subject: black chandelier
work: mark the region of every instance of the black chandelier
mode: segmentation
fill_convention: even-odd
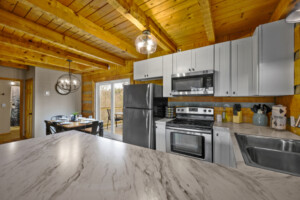
[[[68,74],[64,74],[58,78],[56,85],[56,91],[61,94],[66,95],[70,93],[74,93],[75,92],[80,88],[81,84],[81,83],[80,79],[71,73],[71,69],[70,67],[72,60],[68,60],[70,59],[66,60],[69,62],[69,72]]]

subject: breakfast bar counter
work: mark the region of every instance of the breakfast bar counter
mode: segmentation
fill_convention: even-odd
[[[1,200],[7,200],[20,199],[24,200],[45,199],[123,199],[137,200],[146,199],[181,199],[238,200],[274,200],[278,199],[299,200],[300,194],[300,177],[292,176],[260,169],[251,171],[241,168],[233,169],[202,161],[177,155],[170,154],[135,146],[112,140],[82,133],[77,131],[69,131],[63,133],[32,139],[0,145],[0,190]]]

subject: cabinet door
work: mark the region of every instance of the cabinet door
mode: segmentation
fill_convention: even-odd
[[[225,43],[220,43],[215,45],[215,96],[230,96],[231,92],[230,83],[230,64],[231,66],[230,57],[230,42],[223,42]]]
[[[162,77],[163,75],[163,71],[162,67],[163,69],[162,62],[162,57],[155,57],[157,58],[152,58],[147,60],[148,62],[148,69],[147,78],[151,78]]]
[[[143,60],[143,61],[134,62],[134,80],[146,79],[144,78],[146,78],[147,70],[148,67],[146,66],[148,65],[147,60]]]
[[[194,58],[193,61],[195,62],[193,65],[195,69],[195,71],[212,70],[214,70],[214,45],[210,45],[210,46],[203,47],[196,49],[192,50]]]
[[[171,93],[172,87],[172,82],[171,78],[172,74],[172,67],[173,63],[172,54],[164,56],[163,57],[163,90],[163,96],[166,97],[172,97]]]
[[[285,20],[282,20],[271,23],[265,24],[260,26],[259,31],[259,96],[276,95],[276,96],[283,95],[294,95],[294,25],[286,23]]]
[[[166,148],[165,133],[165,124],[162,124],[156,123],[156,150],[166,152]]]
[[[253,84],[252,86],[253,79],[252,48],[252,39],[250,36],[249,38],[239,39],[241,40],[236,40],[231,42],[231,86],[232,96],[250,96],[252,92],[252,90]]]
[[[259,67],[259,63],[258,59],[259,59],[258,53],[259,45],[258,37],[259,27],[257,27],[252,37],[252,43],[253,65],[253,70],[252,75],[253,73],[252,88],[252,95],[258,95],[258,86],[259,70],[258,72]]]
[[[173,66],[174,64],[173,72],[174,74],[179,73],[183,73],[192,72],[192,51],[190,50],[186,51],[180,52],[173,54]]]
[[[220,129],[214,129],[213,138],[214,159],[214,163],[215,163],[226,166],[230,166],[230,157],[231,159],[230,152],[230,135],[229,131]]]

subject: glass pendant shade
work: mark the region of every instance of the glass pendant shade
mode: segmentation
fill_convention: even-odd
[[[157,47],[157,43],[156,38],[152,35],[151,35],[150,31],[146,30],[144,32],[136,38],[135,43],[136,49],[139,53],[144,54],[151,54],[155,52]]]
[[[70,70],[70,66],[71,60],[67,60],[69,63],[69,72],[68,74],[64,74],[58,78],[56,85],[61,92],[65,94],[67,94],[75,92],[80,88],[81,84],[81,82],[79,78],[72,74]]]

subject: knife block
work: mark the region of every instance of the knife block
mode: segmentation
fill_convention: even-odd
[[[233,115],[233,123],[242,123],[242,111],[238,111],[237,114],[238,115]]]

